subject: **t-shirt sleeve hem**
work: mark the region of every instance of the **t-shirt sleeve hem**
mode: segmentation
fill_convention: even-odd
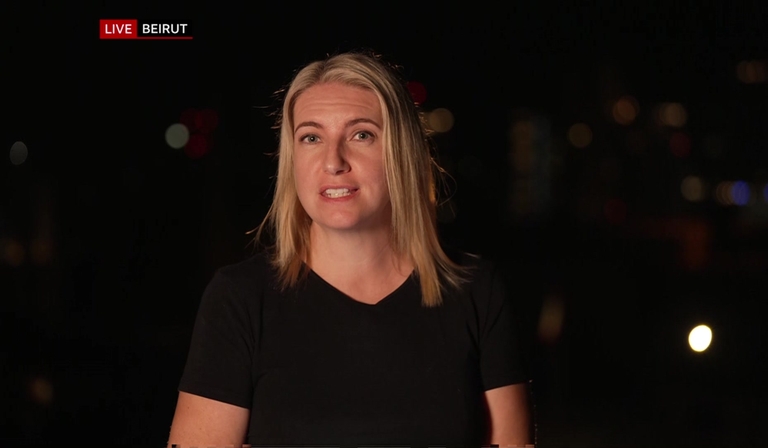
[[[209,386],[199,386],[188,384],[181,384],[178,389],[180,391],[229,404],[248,409],[252,408],[249,400],[244,400],[242,394],[238,394],[224,390],[218,389],[213,389]]]
[[[483,392],[501,387],[522,383],[526,383],[530,380],[527,376],[523,375],[513,375],[515,376],[510,376],[494,378],[483,382]]]

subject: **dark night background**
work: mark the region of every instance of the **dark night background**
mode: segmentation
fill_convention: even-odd
[[[0,206],[0,295],[3,308],[2,393],[3,413],[0,440],[15,445],[68,442],[160,447],[166,442],[198,300],[216,268],[251,255],[247,231],[257,226],[268,207],[275,164],[266,154],[275,149],[273,92],[289,81],[295,69],[328,53],[368,46],[403,67],[405,76],[426,86],[425,112],[444,107],[455,117],[452,129],[434,136],[440,161],[453,177],[451,203],[440,212],[443,239],[506,266],[519,304],[533,380],[539,447],[767,446],[765,331],[768,253],[768,7],[764,2],[525,2],[496,6],[435,4],[431,6],[298,6],[202,4],[157,7],[53,5],[47,2],[3,3],[3,119]],[[98,19],[123,18],[191,23],[193,41],[99,41]],[[202,156],[167,145],[164,132],[189,109],[210,109],[218,117]],[[700,354],[689,349],[688,332],[700,322],[713,328],[712,346]],[[590,139],[570,128],[579,122],[588,125]],[[24,142],[28,156],[20,158],[17,142]]]

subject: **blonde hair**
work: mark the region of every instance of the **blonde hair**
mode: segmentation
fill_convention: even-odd
[[[272,204],[264,219],[256,231],[255,242],[259,241],[262,231],[268,226],[274,233],[272,263],[277,269],[281,287],[286,288],[295,285],[306,272],[303,261],[309,254],[311,220],[300,203],[295,186],[293,167],[293,111],[297,98],[307,89],[318,84],[334,82],[366,89],[375,93],[379,99],[384,119],[383,133],[384,165],[391,203],[392,247],[396,254],[409,257],[420,280],[423,305],[429,307],[441,305],[446,286],[459,287],[463,282],[464,270],[450,259],[442,249],[438,238],[436,218],[437,196],[436,179],[442,172],[432,158],[428,135],[405,83],[394,68],[381,61],[379,57],[361,53],[343,53],[307,65],[297,73],[284,95],[282,110],[278,118],[279,138],[277,180]]]

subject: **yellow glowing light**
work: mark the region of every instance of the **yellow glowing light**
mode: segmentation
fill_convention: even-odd
[[[688,341],[691,349],[697,352],[702,352],[707,349],[710,345],[712,340],[712,331],[708,326],[704,325],[699,325],[691,330],[689,334]]]
[[[538,327],[538,335],[541,341],[550,344],[555,342],[561,334],[565,315],[565,305],[562,297],[555,295],[551,295],[546,298],[542,306]]]
[[[687,123],[687,112],[683,105],[679,103],[664,103],[659,107],[658,116],[661,123],[667,126],[681,128]]]
[[[166,143],[172,148],[177,149],[183,148],[187,143],[189,139],[190,135],[189,131],[185,125],[180,123],[176,123],[169,126],[166,131],[165,136]]]
[[[634,121],[639,111],[639,107],[636,99],[630,96],[624,96],[614,103],[612,110],[612,116],[617,123],[624,125],[628,125]]]
[[[681,193],[686,200],[693,202],[699,202],[703,200],[705,195],[704,190],[704,183],[698,176],[686,176],[681,183]]]
[[[436,132],[441,133],[448,132],[453,127],[454,121],[453,114],[448,109],[442,108],[436,108],[428,114],[428,123],[430,128]]]
[[[567,137],[570,143],[574,146],[578,148],[585,148],[591,143],[593,134],[589,126],[583,123],[578,123],[571,126],[568,131]]]

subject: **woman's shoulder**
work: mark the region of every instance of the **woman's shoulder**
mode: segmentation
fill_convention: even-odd
[[[214,280],[219,280],[237,288],[242,287],[257,287],[261,288],[274,283],[276,272],[271,262],[271,258],[269,253],[263,251],[251,255],[242,260],[221,266],[215,270]]]

